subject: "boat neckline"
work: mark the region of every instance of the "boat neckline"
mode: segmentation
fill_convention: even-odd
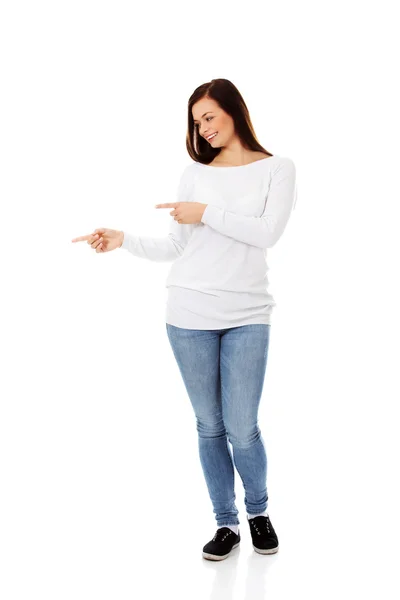
[[[276,155],[272,155],[264,158],[253,161],[244,165],[236,165],[224,167],[218,167],[211,165],[202,163],[198,161],[194,161],[197,162],[195,163],[203,167],[206,167],[218,170],[231,169],[235,169],[240,168],[247,167],[256,163],[260,163],[270,159],[276,157]]]

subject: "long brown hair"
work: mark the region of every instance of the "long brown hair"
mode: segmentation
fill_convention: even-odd
[[[235,133],[240,139],[244,147],[249,150],[264,152],[269,156],[273,156],[258,141],[252,124],[247,106],[240,92],[232,82],[226,79],[219,78],[203,84],[196,88],[190,97],[188,103],[188,127],[186,137],[186,146],[189,154],[193,160],[204,164],[208,164],[220,153],[221,149],[211,147],[203,137],[199,136],[197,128],[194,123],[192,112],[193,105],[202,98],[207,97],[215,100],[222,109],[231,116],[234,122]]]

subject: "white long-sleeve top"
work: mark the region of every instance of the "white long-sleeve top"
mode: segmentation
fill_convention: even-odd
[[[168,293],[166,312],[166,322],[181,328],[214,330],[235,327],[248,324],[270,324],[273,307],[277,305],[268,289],[268,279],[267,250],[275,245],[283,233],[295,204],[297,193],[295,164],[290,158],[276,155],[245,165],[228,167],[218,167],[204,164],[194,161],[185,167],[179,183],[176,202],[199,202],[207,205],[199,224],[178,224],[172,216],[168,236],[163,238],[138,237],[125,232],[122,247],[135,256],[155,261],[173,261],[166,282]]]

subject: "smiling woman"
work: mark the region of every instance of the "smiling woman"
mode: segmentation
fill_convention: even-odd
[[[112,230],[95,230],[102,237],[94,239],[93,234],[76,239],[85,239],[100,252],[103,238],[110,249],[120,246],[135,256],[153,261],[172,261],[166,283],[168,298],[166,312],[166,331],[195,414],[200,460],[217,523],[216,535],[203,546],[203,557],[210,560],[224,560],[240,542],[238,510],[235,504],[234,463],[244,484],[245,503],[254,550],[262,555],[278,552],[278,539],[267,512],[268,500],[266,481],[267,456],[258,421],[258,412],[268,356],[272,311],[276,304],[268,289],[267,251],[279,241],[289,221],[296,195],[296,168],[291,158],[269,154],[257,141],[244,100],[234,85],[226,79],[216,79],[197,88],[188,101],[187,150],[193,161],[184,168],[180,179],[175,202],[157,204],[156,208],[172,209],[169,234],[162,238],[141,237]],[[227,441],[232,445],[233,457]]]

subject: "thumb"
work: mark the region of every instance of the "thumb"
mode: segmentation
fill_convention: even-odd
[[[104,233],[105,229],[106,228],[98,228],[100,229],[96,229],[95,228],[94,233]]]

